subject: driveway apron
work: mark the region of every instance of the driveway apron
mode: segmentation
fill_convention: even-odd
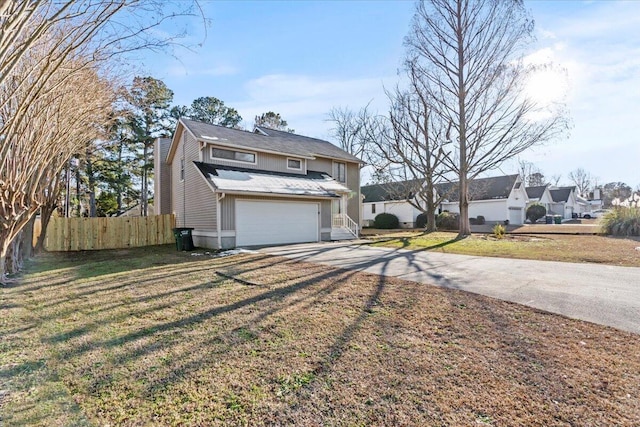
[[[592,322],[640,334],[640,267],[620,267],[597,264],[583,264],[484,257],[406,250],[336,242],[263,248],[261,252],[293,259],[351,270],[361,271],[454,289],[458,289],[524,305],[573,318]]]

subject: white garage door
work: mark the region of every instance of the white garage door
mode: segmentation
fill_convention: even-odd
[[[319,203],[281,202],[236,200],[236,246],[266,245],[311,242],[317,242],[319,238]]]
[[[522,224],[522,209],[520,208],[509,208],[509,223],[512,224]]]

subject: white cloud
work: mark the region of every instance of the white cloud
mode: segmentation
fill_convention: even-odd
[[[271,74],[248,81],[244,86],[247,97],[244,101],[233,101],[228,104],[236,107],[244,118],[244,126],[251,127],[255,116],[268,111],[278,112],[298,133],[321,138],[327,138],[331,126],[326,121],[329,110],[334,107],[346,107],[356,110],[371,102],[371,109],[383,112],[386,107],[386,98],[383,87],[384,83],[389,86],[394,85],[395,77],[377,78],[364,77],[345,80],[332,79],[303,75]]]
[[[538,148],[529,154],[547,175],[561,174],[566,177],[569,171],[582,166],[605,182],[621,180],[633,185],[640,183],[640,176],[637,171],[637,160],[640,156],[640,149],[636,129],[638,100],[640,96],[640,33],[637,29],[640,25],[640,2],[597,2],[584,8],[576,5],[571,13],[564,16],[552,16],[545,24],[544,34],[552,33],[553,37],[539,37],[538,50],[528,58],[533,63],[548,61],[565,68],[569,85],[567,102],[574,126],[568,140],[559,141],[555,146]],[[532,82],[533,90],[540,97],[544,99],[562,89],[558,79],[551,75],[540,77]]]

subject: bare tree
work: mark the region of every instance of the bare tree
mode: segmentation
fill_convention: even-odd
[[[432,114],[438,115],[442,121],[452,125],[449,137],[451,148],[447,155],[448,166],[458,175],[460,188],[460,236],[471,234],[468,216],[469,197],[468,192],[469,182],[483,172],[497,168],[502,162],[519,154],[531,147],[555,138],[568,127],[561,105],[538,105],[526,96],[525,85],[533,67],[525,66],[522,60],[524,48],[532,37],[533,22],[526,13],[522,0],[430,0],[417,3],[412,27],[405,41],[408,52],[408,59],[422,75],[432,106]]]
[[[592,178],[591,174],[582,168],[578,168],[575,170],[570,172],[568,176],[569,179],[576,187],[580,196],[585,197],[587,196],[591,188],[592,184]]]
[[[47,52],[32,48],[23,58],[20,66],[13,69],[14,77],[21,75],[40,76],[42,72],[48,74],[46,81],[34,92],[33,88],[24,84],[17,78],[7,79],[0,87],[0,99],[6,100],[0,113],[0,120],[4,124],[2,145],[0,195],[2,214],[0,218],[0,274],[4,274],[5,260],[11,245],[21,231],[41,205],[45,203],[50,181],[59,173],[68,159],[101,133],[100,124],[105,123],[113,99],[110,87],[94,70],[87,68],[84,61],[66,60],[53,72],[48,71],[48,65],[39,55]],[[14,249],[9,267],[13,270],[19,267],[18,251]],[[78,91],[77,87],[91,87],[92,91]],[[7,92],[11,97],[6,101]]]
[[[342,149],[366,161],[367,147],[373,134],[373,130],[377,128],[376,116],[369,110],[369,104],[356,112],[345,107],[334,107],[329,111],[327,121],[332,123],[331,134],[338,142]]]
[[[415,67],[408,66],[406,70],[408,79],[408,89],[404,90],[397,87],[393,93],[388,93],[391,103],[389,114],[390,131],[380,133],[379,137],[370,138],[369,157],[378,170],[385,170],[387,181],[394,184],[387,187],[397,193],[391,195],[397,199],[403,199],[427,216],[426,231],[436,231],[436,208],[447,195],[436,192],[436,185],[445,180],[448,171],[445,167],[445,153],[443,149],[447,143],[446,137],[448,125],[441,117],[433,113],[431,109],[432,102],[421,75]]]
[[[550,182],[552,185],[557,187],[562,179],[562,175],[560,174],[556,174],[552,175]]]
[[[21,231],[45,200],[51,180],[55,178],[69,158],[99,134],[107,120],[104,116],[110,109],[112,90],[99,75],[108,71],[106,64],[131,52],[144,48],[160,49],[173,43],[174,37],[152,30],[168,19],[189,14],[194,2],[168,2],[157,0],[63,0],[54,2],[45,0],[0,0],[0,280],[4,280],[5,260],[11,245],[18,244]],[[21,251],[11,250],[14,255]]]
[[[520,159],[518,162],[518,172],[524,183],[528,186],[532,187],[537,186],[541,186],[545,185],[544,176],[538,167],[534,164],[525,160]]]

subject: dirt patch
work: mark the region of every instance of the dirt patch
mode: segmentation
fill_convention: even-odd
[[[9,390],[2,402],[3,425],[300,425],[491,425],[500,426],[605,425],[634,425],[640,417],[640,336],[458,291],[261,255],[242,255],[219,258],[193,257],[161,250],[157,253],[132,251],[123,256],[112,252],[98,255],[101,268],[79,273],[93,263],[92,253],[77,263],[52,255],[34,264],[19,286],[3,290],[2,388]],[[135,257],[137,270],[123,271],[120,266]],[[160,259],[175,261],[165,265],[154,265]]]

